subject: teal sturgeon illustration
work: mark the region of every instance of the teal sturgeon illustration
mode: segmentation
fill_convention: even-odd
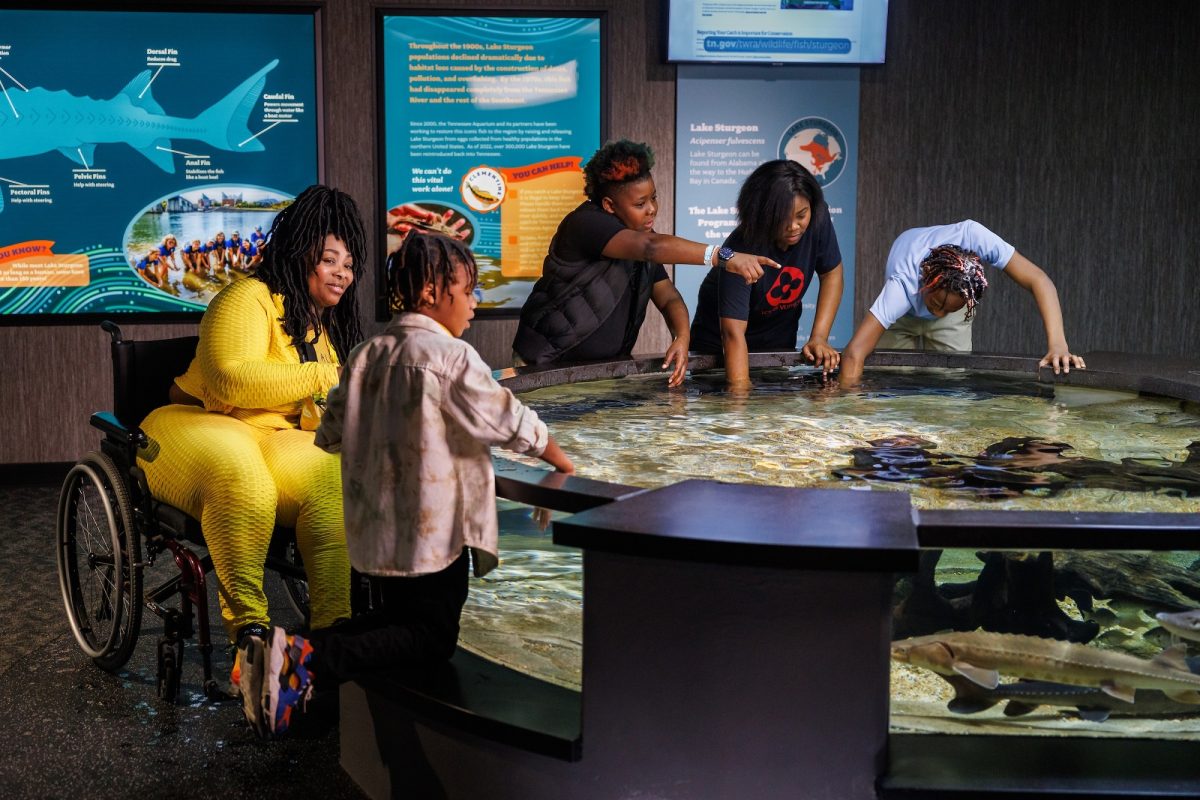
[[[175,173],[174,157],[170,150],[174,139],[197,140],[223,150],[242,152],[263,151],[265,147],[248,129],[248,121],[265,84],[265,76],[280,62],[276,59],[245,80],[219,101],[194,118],[168,116],[149,91],[151,72],[148,68],[137,75],[111,99],[105,100],[75,96],[66,91],[33,87],[24,92],[8,91],[13,107],[0,103],[0,160],[39,155],[56,149],[70,160],[84,167],[92,167],[96,144],[119,143],[129,145],[167,173]]]

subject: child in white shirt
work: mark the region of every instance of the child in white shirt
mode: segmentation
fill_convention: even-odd
[[[859,384],[865,360],[877,347],[947,351],[971,351],[971,318],[988,285],[983,265],[995,267],[1034,297],[1046,331],[1047,351],[1038,366],[1049,366],[1057,373],[1087,366],[1081,357],[1069,352],[1056,288],[1047,274],[997,235],[972,219],[953,224],[911,229],[902,233],[895,241],[887,259],[885,285],[842,353],[839,380],[844,388]]]

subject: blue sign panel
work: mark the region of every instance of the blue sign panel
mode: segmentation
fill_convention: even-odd
[[[540,272],[551,239],[561,219],[584,199],[581,165],[601,144],[600,20],[595,17],[451,17],[406,15],[383,17],[382,42],[385,145],[383,169],[388,253],[396,250],[407,234],[434,231],[460,238],[472,248],[479,266],[481,312],[518,314]],[[388,313],[381,303],[380,317]]]
[[[315,20],[311,12],[278,14],[0,10],[0,317],[24,317],[202,311],[221,286],[254,270],[259,232],[268,230],[278,210],[318,178]]]
[[[783,158],[795,160],[809,170],[823,188],[842,254],[845,281],[842,299],[829,340],[834,347],[845,346],[853,331],[854,268],[859,100],[859,69],[855,67],[771,67],[679,66],[677,83],[675,233],[684,238],[720,245],[738,224],[735,203],[742,181],[762,162]],[[675,283],[693,313],[705,269],[681,265],[675,272]],[[804,342],[810,330],[817,294],[814,290],[805,295],[799,337]]]

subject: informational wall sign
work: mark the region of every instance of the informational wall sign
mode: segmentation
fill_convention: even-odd
[[[518,313],[541,269],[551,239],[561,219],[584,200],[581,165],[601,144],[601,27],[599,18],[382,16],[382,89],[385,132],[383,198],[388,253],[395,251],[408,234],[434,231],[460,238],[474,251],[480,270],[480,311],[502,314]],[[380,299],[379,317],[387,317],[386,299]]]
[[[767,67],[679,66],[677,84],[675,233],[684,238],[720,245],[737,225],[736,197],[745,177],[764,161],[785,158],[799,162],[811,172],[822,187],[842,252],[845,281],[842,299],[830,337],[831,345],[844,347],[853,332],[854,269],[859,99],[859,69],[855,67]],[[695,308],[699,287],[706,272],[703,268],[682,267],[676,270],[675,283],[691,310]],[[815,310],[817,288],[805,293],[799,339],[807,340]]]
[[[0,316],[13,320],[25,317],[201,311],[223,285],[253,272],[261,231],[268,231],[276,212],[318,177],[315,21],[311,12],[278,14],[0,10]]]

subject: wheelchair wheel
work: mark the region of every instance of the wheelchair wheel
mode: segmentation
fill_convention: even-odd
[[[57,523],[57,560],[60,588],[71,627],[80,648],[101,668],[112,671],[124,665],[132,653],[140,631],[142,607],[142,572],[138,560],[140,552],[140,535],[134,524],[128,489],[113,459],[100,452],[91,452],[69,470],[60,495]]]

